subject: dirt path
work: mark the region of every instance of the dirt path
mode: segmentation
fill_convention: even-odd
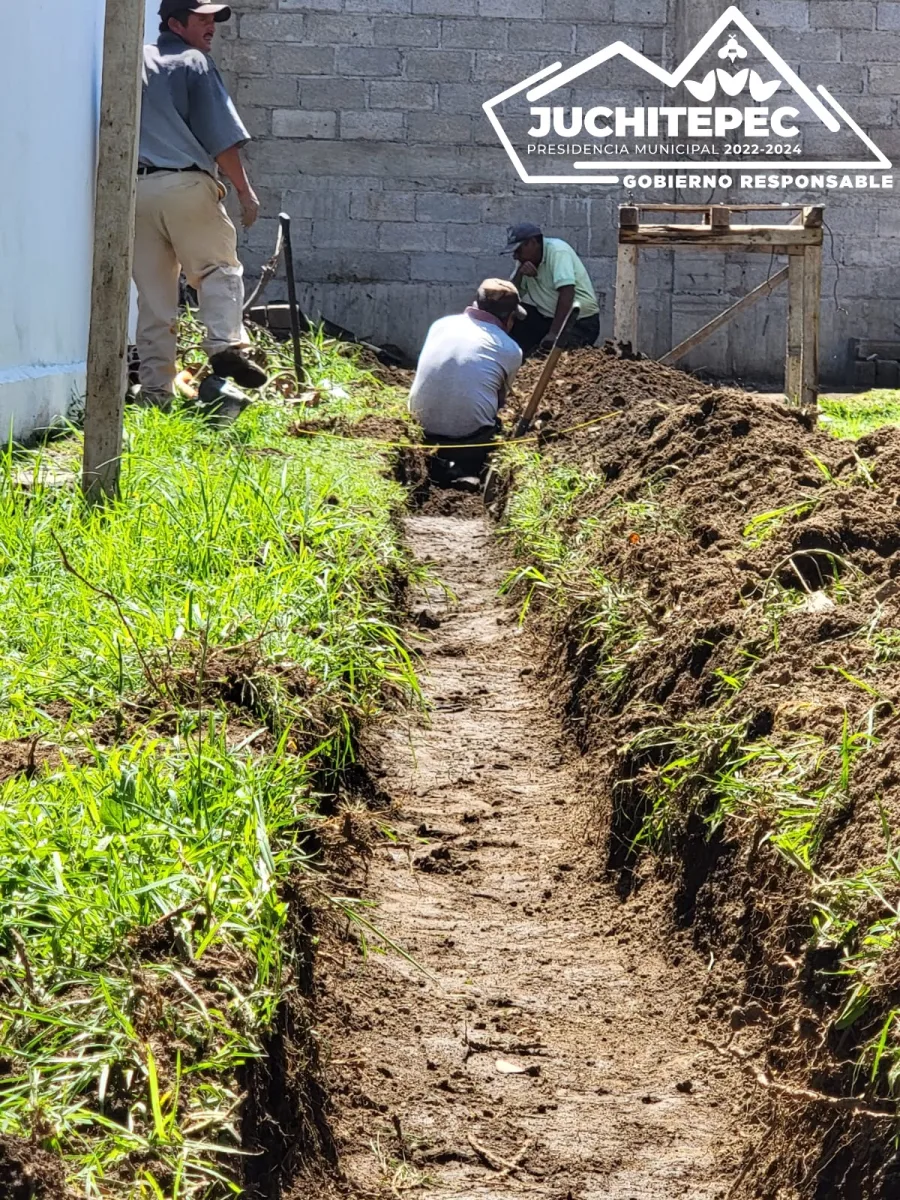
[[[407,537],[418,559],[431,562],[458,600],[450,603],[438,589],[419,599],[440,621],[425,652],[425,688],[434,711],[430,722],[389,731],[384,747],[385,787],[400,807],[400,844],[377,849],[367,881],[377,923],[433,974],[434,983],[397,955],[374,954],[329,967],[330,1017],[326,1031],[334,1122],[350,1195],[396,1195],[417,1184],[415,1195],[453,1200],[540,1195],[551,1200],[709,1200],[727,1195],[741,1157],[740,1107],[746,1086],[735,1068],[701,1044],[695,1009],[701,983],[694,963],[675,968],[648,944],[649,923],[640,900],[623,905],[606,885],[591,880],[591,858],[576,830],[581,803],[561,730],[548,711],[534,646],[496,596],[504,571],[485,521],[418,516],[407,521]],[[501,1174],[510,1160],[521,1161],[525,1169]]]

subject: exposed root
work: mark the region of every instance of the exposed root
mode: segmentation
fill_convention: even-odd
[[[468,1142],[481,1160],[489,1167],[499,1173],[499,1178],[505,1178],[520,1170],[527,1169],[522,1166],[523,1161],[529,1150],[533,1144],[533,1140],[529,1140],[516,1154],[512,1160],[505,1160],[483,1146],[469,1133],[467,1137]]]
[[[700,1042],[722,1056],[737,1060],[746,1073],[750,1075],[759,1086],[797,1100],[827,1105],[831,1108],[849,1112],[872,1119],[894,1121],[898,1119],[897,1113],[868,1108],[862,1098],[831,1096],[820,1092],[783,1083],[773,1079],[767,1072],[753,1065],[746,1056],[728,1046],[721,1046],[707,1038],[700,1038]]]

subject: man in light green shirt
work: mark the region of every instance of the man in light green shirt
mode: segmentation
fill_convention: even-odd
[[[561,239],[545,237],[539,226],[527,223],[509,228],[506,250],[511,251],[520,265],[514,283],[519,289],[527,317],[516,325],[511,334],[527,356],[539,349],[551,347],[575,302],[580,306],[579,318],[570,328],[562,343],[564,349],[593,345],[600,335],[599,308],[594,288],[584,265],[570,245]]]

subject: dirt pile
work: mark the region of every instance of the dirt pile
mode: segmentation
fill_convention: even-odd
[[[631,671],[646,704],[665,703],[673,716],[712,702],[715,672],[739,667],[733,653],[788,589],[806,600],[786,607],[776,645],[754,665],[753,679],[795,691],[802,683],[806,697],[859,714],[871,707],[872,693],[827,668],[836,662],[820,661],[824,645],[840,643],[839,662],[850,671],[872,659],[869,624],[877,609],[881,629],[895,626],[900,573],[900,430],[884,430],[854,445],[817,430],[810,417],[769,397],[705,387],[681,373],[647,362],[628,362],[590,351],[575,356],[555,396],[541,435],[549,457],[557,464],[576,465],[604,480],[578,508],[571,527],[591,516],[600,522],[603,565],[619,580],[639,587],[651,630],[666,635],[663,655],[656,646],[643,670]],[[879,672],[878,693],[892,697],[900,680],[886,663]]]
[[[67,1188],[63,1162],[60,1158],[21,1138],[2,1134],[0,1138],[0,1194],[7,1200],[65,1200],[73,1195]]]
[[[885,1120],[855,1115],[854,1103],[887,1113],[893,1086],[888,1065],[898,1060],[891,1012],[900,1004],[900,956],[895,947],[876,959],[869,943],[875,929],[891,944],[900,874],[883,870],[892,853],[889,831],[900,827],[900,732],[895,715],[900,689],[900,430],[883,430],[854,444],[829,437],[807,416],[770,397],[711,388],[678,371],[589,349],[568,356],[547,397],[541,437],[549,462],[602,480],[584,492],[563,526],[571,544],[587,544],[578,584],[571,587],[564,633],[567,713],[599,795],[607,858],[627,895],[665,866],[676,918],[712,963],[706,1001],[716,1010],[753,1006],[758,1015],[741,1048],[794,1093],[771,1090],[772,1155],[751,1165],[740,1196],[893,1196],[900,1180]],[[861,958],[879,984],[851,974]],[[863,902],[864,869],[880,872]],[[655,838],[660,855],[653,861],[638,851]],[[823,1096],[821,1101],[799,1096],[801,1087]]]

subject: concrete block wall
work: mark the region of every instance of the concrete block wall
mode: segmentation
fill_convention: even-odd
[[[244,239],[243,256],[251,277],[272,250],[277,213],[283,208],[294,216],[297,269],[304,305],[371,338],[417,351],[431,321],[465,304],[480,277],[508,272],[510,262],[499,253],[508,224],[531,218],[572,243],[584,258],[599,291],[603,337],[611,334],[615,267],[615,222],[621,191],[585,186],[538,187],[521,184],[480,107],[486,99],[553,61],[573,62],[619,37],[672,67],[722,12],[716,0],[240,0],[233,21],[223,28],[215,53],[255,139],[248,152],[250,171],[262,198],[264,217]],[[883,0],[750,0],[739,5],[808,83],[828,85],[891,158],[900,158],[900,3]],[[844,192],[827,196],[826,262],[822,312],[823,369],[828,379],[839,380],[851,336],[900,337],[900,198],[894,193]],[[768,274],[769,261],[730,255],[711,262],[661,252],[644,257],[641,334],[643,349],[660,354]],[[778,379],[784,367],[783,297],[755,308],[687,360],[687,365],[749,380]],[[681,193],[658,197],[687,202],[729,198]],[[732,193],[732,200],[783,198]],[[821,203],[822,196],[791,197]]]

